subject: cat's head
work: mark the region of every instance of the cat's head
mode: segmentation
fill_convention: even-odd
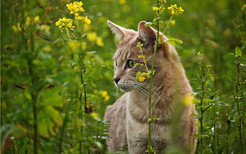
[[[140,82],[136,80],[136,76],[137,72],[146,72],[146,67],[137,64],[137,63],[144,64],[143,58],[139,58],[139,55],[141,55],[139,47],[137,45],[138,42],[141,42],[143,45],[142,49],[143,53],[146,57],[145,60],[149,59],[147,62],[147,66],[148,70],[151,70],[152,62],[157,34],[156,30],[151,27],[145,27],[146,22],[143,21],[139,23],[138,31],[136,31],[124,28],[115,24],[108,20],[108,24],[111,29],[116,35],[116,36],[120,41],[118,48],[113,57],[114,63],[114,74],[113,78],[115,85],[121,89],[122,91],[127,92],[134,90],[141,92],[148,90],[149,80],[147,77],[144,81]],[[158,47],[158,51],[156,56],[154,69],[155,71],[154,80],[160,80],[155,82],[160,82],[165,75],[168,70],[172,69],[172,65],[175,61],[179,62],[179,59],[175,50],[170,44],[164,43]],[[164,40],[168,39],[164,36],[161,36],[160,39]]]

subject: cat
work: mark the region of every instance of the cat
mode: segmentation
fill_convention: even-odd
[[[123,146],[128,145],[128,152],[134,154],[141,154],[146,152],[148,143],[148,100],[149,80],[147,77],[143,83],[136,80],[136,72],[146,72],[146,68],[135,64],[138,63],[143,63],[143,59],[137,56],[141,54],[137,45],[138,41],[143,44],[142,50],[147,59],[150,58],[147,62],[147,66],[151,71],[152,60],[157,36],[157,32],[154,28],[145,26],[147,22],[141,21],[138,26],[138,31],[127,29],[108,21],[108,25],[116,36],[120,41],[117,50],[114,55],[114,74],[113,79],[115,84],[121,91],[125,92],[114,104],[107,107],[106,110],[104,120],[109,121],[108,125],[109,135],[107,139],[107,143],[109,151],[114,152],[121,150]],[[182,108],[178,123],[172,123],[173,113],[174,115],[176,110],[175,106],[182,106],[182,98],[187,95],[191,95],[192,89],[186,76],[178,55],[174,47],[170,44],[166,42],[159,45],[156,56],[154,68],[155,72],[153,76],[152,99],[152,118],[159,118],[159,120],[153,121],[151,125],[152,129],[151,134],[152,147],[159,153],[164,153],[168,146],[175,144],[185,148],[189,147],[189,153],[194,153],[197,140],[192,136],[198,132],[198,129],[196,125],[198,119],[190,116],[192,113],[197,114],[193,103]],[[172,132],[177,132],[178,138],[175,142],[172,138]],[[167,37],[160,33],[160,40],[168,40]]]

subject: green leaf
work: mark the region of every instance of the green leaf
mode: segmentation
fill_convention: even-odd
[[[152,24],[151,22],[147,22],[145,25],[145,27],[149,27],[153,25]]]
[[[62,107],[62,99],[59,93],[59,89],[55,87],[55,88],[50,89],[46,89],[42,90],[41,94],[40,103],[41,106],[53,106]]]
[[[148,123],[152,122],[152,119],[150,117],[148,120]]]
[[[156,121],[157,119],[157,121],[161,119],[158,118],[153,118],[153,121]]]
[[[41,136],[45,137],[49,137],[51,135],[55,135],[57,126],[61,125],[62,119],[61,115],[57,110],[50,106],[48,106],[39,111],[38,116],[38,132]]]
[[[235,53],[236,57],[241,57],[242,55],[242,51],[238,48],[240,47],[236,47],[235,49]]]
[[[193,113],[192,114],[191,112],[190,117],[194,117],[193,116],[197,117],[197,114]]]
[[[138,58],[142,58],[146,56],[140,55],[138,55]]]
[[[183,43],[184,42],[180,40],[175,38],[170,38],[169,37],[168,42],[174,46],[176,46],[176,42],[177,43],[182,45]]]

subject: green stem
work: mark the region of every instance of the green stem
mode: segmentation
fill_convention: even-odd
[[[242,118],[240,111],[239,99],[239,95],[240,89],[239,91],[240,85],[240,64],[241,64],[240,60],[238,60],[237,67],[237,76],[236,91],[236,98],[237,110],[239,117],[239,123],[238,127],[239,131],[239,135],[242,148],[240,149],[242,149],[242,153],[244,153],[244,144],[242,134],[242,124],[243,126],[242,121],[243,121]]]
[[[61,130],[60,140],[59,145],[59,153],[61,154],[63,150],[62,149],[63,140],[64,136],[64,130],[65,130],[68,119],[68,113],[66,112],[63,122],[63,124]]]
[[[39,91],[40,90],[37,90],[33,91],[35,90],[31,91],[31,95],[33,108],[33,116],[34,120],[33,125],[33,129],[34,133],[33,138],[33,146],[34,154],[37,154],[38,152],[38,132],[37,115],[37,98]],[[34,47],[34,41],[32,41],[30,45],[30,49],[28,50],[30,50],[32,54],[30,54],[27,58],[28,68],[29,74],[31,78],[31,84],[34,85],[35,85],[36,79],[35,80],[35,75],[33,71],[36,68],[32,68],[34,67],[32,61],[34,57],[33,54],[33,52],[35,56]]]
[[[216,106],[214,103],[213,108],[213,110],[214,114],[213,112],[214,116],[213,124],[214,130],[214,153],[217,154],[218,153],[217,150],[217,136],[216,123]]]
[[[242,119],[242,131],[243,141],[245,141],[244,137],[245,139],[245,126],[244,128],[245,124],[245,112],[243,112]],[[246,100],[243,92],[241,89],[241,94],[243,99],[244,97],[243,102],[243,111],[245,111],[246,109],[245,108]]]
[[[150,78],[149,96],[149,111],[148,122],[149,130],[148,139],[148,143],[149,147],[148,148],[148,153],[150,154],[151,152],[150,147],[152,147],[151,144],[151,123],[152,119],[151,112],[151,100],[152,88],[153,76],[155,61],[156,54],[158,49],[159,43],[159,10],[157,12],[157,34],[155,47],[154,52],[152,63]],[[157,0],[157,7],[159,8],[159,0]]]
[[[147,74],[149,72],[146,61],[144,57],[143,51],[140,53],[142,53],[143,59],[145,66],[145,67],[147,71]],[[141,49],[142,51],[142,48]]]
[[[205,112],[203,108],[203,103],[205,92],[205,86],[206,80],[203,79],[203,78],[205,75],[205,71],[201,65],[203,64],[200,64],[201,78],[201,82],[202,80],[201,85],[201,92],[202,94],[200,102],[200,110],[201,114],[200,121],[200,134],[203,135],[203,121],[204,112]],[[200,140],[200,153],[202,154],[203,152],[203,136],[202,136]]]
[[[83,130],[83,126],[80,126],[80,133],[79,148],[79,153],[81,154],[82,152],[82,140]],[[82,105],[83,107],[82,102],[82,92],[80,92],[80,99],[79,97],[80,103],[79,114],[79,118],[83,119],[81,118],[83,118],[82,115],[83,117],[81,110],[82,112]],[[82,70],[83,66],[80,66],[80,75],[81,85],[84,83]],[[86,104],[85,102],[85,106],[86,108]]]
[[[83,103],[82,97],[84,93],[84,110],[86,107],[87,97],[86,93],[87,95],[86,88],[86,83],[84,79],[85,69],[83,61],[84,54],[82,53],[80,53],[79,57],[80,73],[80,81],[82,86],[83,84],[83,94],[81,90],[80,95],[80,117],[82,121],[83,117],[83,115],[82,111],[81,113],[83,104],[82,101]],[[83,127],[81,124],[80,130],[80,134],[79,149],[79,153],[81,154],[82,152],[82,143],[83,131]]]
[[[33,142],[34,140],[33,146],[34,150],[34,154],[37,154],[38,152],[38,133],[37,118],[37,113],[36,100],[36,96],[33,96],[32,94],[33,102],[33,110],[34,122],[33,127],[34,131]]]
[[[170,17],[166,27],[165,28],[163,32],[164,35],[166,31],[169,26],[170,23],[173,17],[173,13],[171,16],[172,17]]]

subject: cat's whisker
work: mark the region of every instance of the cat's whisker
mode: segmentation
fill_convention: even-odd
[[[149,85],[147,89],[145,89],[146,87],[143,87],[144,85],[139,84],[139,87],[144,90],[148,93],[149,93],[148,89],[149,87]],[[154,96],[156,96],[160,101],[161,99],[161,98],[157,92],[153,91],[152,92]]]
[[[135,88],[137,91],[145,94],[148,95],[148,92],[145,90],[139,87],[135,87]]]

